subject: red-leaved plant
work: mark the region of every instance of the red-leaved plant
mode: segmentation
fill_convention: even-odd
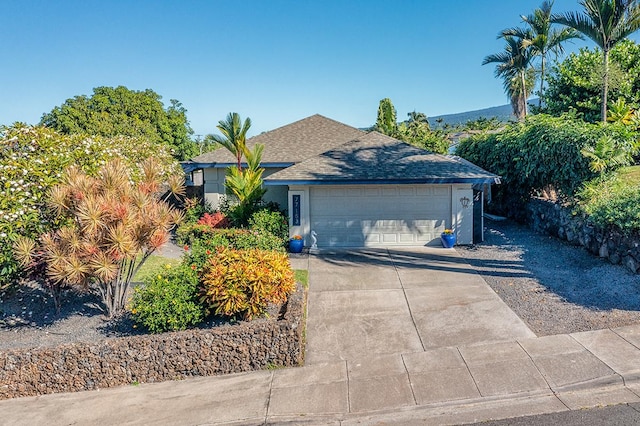
[[[197,225],[205,225],[209,226],[213,228],[230,228],[231,224],[227,217],[223,213],[219,212],[216,212],[212,214],[206,213],[198,220]]]
[[[55,283],[98,292],[104,304],[106,313],[111,319],[124,310],[128,288],[135,274],[152,253],[168,241],[170,231],[181,218],[181,214],[159,198],[162,188],[158,162],[151,158],[142,163],[142,177],[137,185],[132,183],[130,172],[122,161],[114,160],[103,166],[96,177],[89,176],[76,167],[71,167],[66,171],[61,184],[52,188],[49,194],[49,204],[66,224],[56,231],[45,234],[40,238],[39,245],[25,238],[18,239],[14,247],[15,255],[25,267],[44,261],[48,279]],[[181,192],[182,186],[174,182],[170,186],[176,192]]]

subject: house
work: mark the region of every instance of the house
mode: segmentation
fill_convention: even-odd
[[[482,240],[482,200],[484,189],[500,181],[498,177],[458,157],[434,154],[376,132],[365,132],[319,115],[312,116],[246,140],[249,148],[258,143],[265,145],[262,164],[265,169],[264,184],[267,188],[266,200],[277,202],[289,212],[290,233],[303,235],[309,246],[311,231],[315,231],[319,247],[342,247],[402,245],[423,245],[438,242],[440,233],[446,228],[454,228],[459,244],[468,244]],[[225,150],[217,150],[197,157],[184,165],[186,171],[203,170],[205,199],[216,207],[224,193],[225,168],[234,164],[234,157]]]

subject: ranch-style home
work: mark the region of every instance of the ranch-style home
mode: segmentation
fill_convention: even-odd
[[[459,157],[431,153],[374,131],[366,132],[319,115],[309,117],[248,139],[246,144],[250,149],[257,143],[265,145],[262,163],[264,169],[265,201],[275,201],[288,212],[291,235],[299,234],[305,237],[306,246],[311,243],[311,232],[316,231],[318,247],[343,247],[421,245],[438,243],[440,234],[446,228],[455,229],[458,245],[482,241],[482,202],[484,193],[493,183],[499,183],[499,177]],[[225,193],[224,180],[226,167],[235,164],[234,158],[227,150],[220,149],[198,156],[182,165],[187,173],[202,173],[206,201],[216,207]]]

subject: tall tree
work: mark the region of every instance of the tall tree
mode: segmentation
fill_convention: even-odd
[[[552,12],[554,1],[549,1],[545,0],[539,8],[534,10],[532,14],[521,16],[522,20],[527,26],[527,28],[511,28],[502,31],[501,35],[505,36],[509,35],[521,38],[524,48],[531,47],[531,53],[536,56],[540,57],[540,93],[539,106],[542,106],[542,97],[544,93],[544,87],[546,72],[547,55],[552,52],[556,57],[564,52],[562,44],[569,39],[582,38],[574,28],[566,27],[561,29],[553,28],[551,20]]]
[[[190,137],[193,132],[186,117],[186,110],[178,100],[171,100],[169,107],[165,108],[160,95],[149,89],[142,91],[131,90],[123,86],[94,88],[91,96],[80,95],[67,100],[60,106],[56,106],[51,112],[43,114],[40,123],[63,134],[84,134],[110,137],[115,136],[123,136],[145,137],[153,141],[167,143],[173,150],[174,156],[180,160],[187,159],[196,154],[197,147]]]
[[[591,48],[581,48],[579,52],[569,54],[563,61],[554,64],[548,76],[547,85],[543,98],[543,112],[557,116],[573,110],[583,119],[590,122],[600,121],[601,117],[602,62],[602,50],[595,46]],[[608,104],[608,115],[612,108],[611,100],[623,99],[626,103],[634,107],[640,106],[640,45],[626,38],[610,51],[609,61]]]
[[[389,98],[385,98],[380,101],[379,105],[377,118],[376,123],[374,129],[382,133],[390,136],[395,137],[397,132],[397,113],[395,108]]]
[[[532,62],[533,58],[532,49],[523,43],[524,38],[517,36],[505,35],[501,37],[506,41],[505,51],[498,53],[489,55],[484,58],[482,65],[492,63],[496,63],[495,76],[503,78],[505,91],[509,97],[513,110],[515,116],[520,120],[524,119],[527,113],[527,99],[531,95],[535,81],[535,71],[532,66]]]
[[[603,72],[601,92],[601,120],[606,123],[609,79],[609,55],[612,48],[628,36],[640,28],[640,5],[637,0],[582,0],[578,2],[584,7],[583,13],[571,12],[552,16],[552,22],[561,24],[573,28],[593,41],[603,50]]]
[[[428,119],[428,118],[425,113],[420,112],[416,112],[415,110],[407,114],[408,115],[408,119],[407,121],[410,126],[419,126],[426,125],[427,129],[430,129],[430,125]]]
[[[251,125],[251,121],[250,118],[246,118],[243,124],[239,114],[234,112],[228,114],[226,120],[220,120],[218,126],[216,126],[223,135],[212,135],[213,140],[231,152],[236,158],[238,171],[242,171],[242,157],[247,156],[248,150],[246,146],[246,135]]]

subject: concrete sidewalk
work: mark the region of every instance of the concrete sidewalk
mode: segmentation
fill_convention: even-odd
[[[14,425],[123,424],[192,425],[215,424],[356,424],[454,424],[570,410],[609,404],[640,402],[640,326],[536,338],[454,250],[361,250],[352,252],[326,253],[293,259],[294,268],[309,267],[310,275],[307,362],[304,367],[123,387],[97,391],[23,398],[0,401],[0,424]]]

